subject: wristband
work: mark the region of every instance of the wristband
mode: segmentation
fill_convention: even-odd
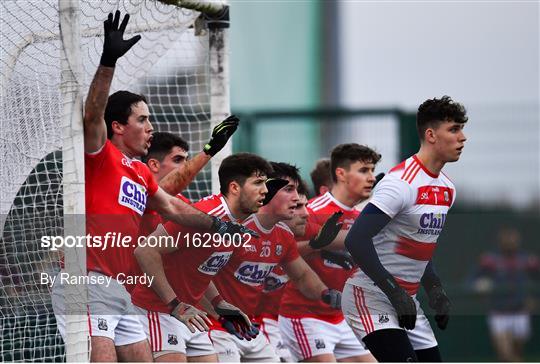
[[[174,299],[170,301],[167,305],[169,308],[171,312],[181,303],[176,296]]]

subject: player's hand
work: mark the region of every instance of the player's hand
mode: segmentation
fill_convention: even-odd
[[[181,302],[175,297],[168,305],[171,309],[170,314],[178,320],[186,325],[191,332],[195,333],[197,328],[201,332],[210,330],[208,325],[211,325],[211,321],[207,318],[207,313],[197,309],[197,308],[188,304]]]
[[[313,249],[320,249],[327,246],[331,244],[341,229],[343,224],[338,222],[338,221],[344,213],[342,211],[338,211],[333,214],[324,224],[320,229],[318,235],[314,238],[309,241],[309,246]]]
[[[289,183],[286,179],[276,178],[268,178],[265,183],[268,191],[265,196],[265,198],[263,201],[263,206],[268,204],[279,190],[284,187]]]
[[[416,320],[417,313],[416,304],[410,295],[401,287],[396,282],[393,277],[387,277],[382,281],[377,283],[377,286],[386,294],[397,314],[399,326],[408,330],[414,329]]]
[[[231,334],[242,340],[243,339],[249,341],[253,339],[258,335],[258,329],[253,330],[251,321],[249,319],[240,309],[222,299],[214,308],[216,312],[219,316],[218,320],[225,329]]]
[[[326,289],[321,292],[321,300],[335,309],[341,309],[341,295],[342,295],[340,291],[332,289]]]
[[[350,253],[346,252],[321,250],[320,254],[322,258],[340,266],[346,270],[351,270],[354,266],[354,262]]]
[[[429,302],[429,306],[436,311],[435,320],[438,326],[441,330],[445,330],[447,326],[449,319],[449,315],[451,307],[451,303],[444,289],[440,286],[435,286],[429,290],[428,294]]]
[[[214,216],[210,216],[212,217],[213,221],[211,228],[212,231],[222,236],[225,234],[232,236],[235,234],[240,234],[242,237],[244,234],[248,234],[256,238],[260,237],[256,232],[238,223],[229,221],[224,221]]]
[[[139,34],[127,40],[123,39],[124,32],[130,17],[127,13],[119,27],[120,11],[117,10],[114,15],[114,19],[112,13],[109,12],[108,19],[104,21],[104,43],[102,56],[100,62],[101,65],[109,67],[114,67],[118,59],[122,56],[135,44],[142,38]]]
[[[380,173],[375,177],[375,181],[372,187],[372,189],[375,188],[376,185],[384,178],[385,174],[386,173]]]
[[[214,127],[213,130],[210,141],[204,146],[203,150],[207,155],[213,156],[219,152],[225,145],[229,139],[234,133],[237,129],[239,123],[239,119],[236,115],[231,115],[219,124]]]

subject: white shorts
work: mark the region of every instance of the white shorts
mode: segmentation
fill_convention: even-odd
[[[269,343],[265,335],[261,333],[254,339],[250,341],[242,340],[227,332],[219,330],[211,330],[209,335],[217,353],[219,362],[281,362],[274,349]]]
[[[282,362],[291,362],[292,360],[291,354],[288,348],[284,344],[282,338],[281,333],[278,326],[278,321],[270,318],[263,318],[261,324],[260,329],[261,333],[265,335],[267,339],[274,348],[278,356]]]
[[[361,340],[367,335],[372,332],[384,329],[404,329],[399,326],[395,310],[386,296],[381,290],[367,290],[365,288],[346,283],[343,291],[342,300],[342,310],[349,325],[358,339]],[[418,301],[414,295],[413,300],[415,301],[418,313],[414,330],[405,330],[414,350],[424,350],[438,345],[430,325],[419,304]]]
[[[525,339],[529,338],[531,329],[530,328],[530,316],[526,313],[491,313],[488,318],[488,324],[492,334],[511,333],[515,338]]]
[[[88,299],[89,329],[90,336],[99,337],[107,337],[113,340],[115,346],[119,346],[131,344],[147,340],[143,327],[137,315],[131,302],[131,298],[124,286],[114,279],[110,279],[110,285],[105,284],[91,283],[100,279],[104,279],[105,275],[92,271],[87,274],[91,282],[87,285]],[[60,334],[65,341],[66,332],[64,286],[66,283],[60,280],[61,271],[56,277],[52,290],[52,304]]]
[[[337,360],[356,356],[368,355],[369,351],[365,349],[362,343],[358,341],[354,334],[344,320],[337,324],[333,324],[319,319],[311,318],[288,318],[280,315],[278,322],[284,343],[291,353],[292,357],[294,361],[300,361],[308,359],[312,357],[324,354],[333,354]]]
[[[209,337],[209,333],[205,331],[203,332],[197,330],[193,333],[182,323],[172,316],[164,313],[151,311],[135,306],[136,311],[140,314],[140,319],[143,324],[145,332],[150,342],[151,348],[155,358],[159,357],[161,352],[179,352],[185,354],[189,357],[208,355],[216,354],[216,352]]]

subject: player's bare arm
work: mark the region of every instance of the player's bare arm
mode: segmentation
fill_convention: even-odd
[[[231,115],[219,124],[214,127],[211,138],[202,151],[192,159],[188,160],[179,167],[168,174],[160,181],[159,185],[168,193],[172,195],[176,195],[184,190],[211,158],[221,150],[236,130],[238,126],[239,120],[235,115]]]
[[[108,19],[104,21],[104,44],[102,56],[98,68],[91,84],[85,104],[83,121],[84,125],[85,153],[91,153],[96,152],[104,145],[107,138],[107,130],[104,118],[105,109],[114,73],[114,68],[117,60],[127,52],[134,44],[140,40],[140,34],[128,40],[123,40],[123,35],[129,20],[129,14],[125,15],[121,24],[119,26],[120,16],[120,12],[116,11],[114,18],[112,13],[108,14]]]

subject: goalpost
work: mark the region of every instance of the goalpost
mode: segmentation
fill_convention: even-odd
[[[41,247],[41,236],[84,235],[84,166],[82,120],[82,105],[91,80],[99,63],[103,41],[103,20],[117,9],[132,16],[125,37],[141,34],[142,40],[117,63],[111,92],[124,89],[147,95],[154,129],[179,134],[189,142],[192,153],[200,151],[209,138],[213,126],[229,114],[228,38],[228,8],[223,1],[185,0],[47,0],[33,1],[18,0],[1,2],[0,57],[0,152],[2,156],[0,182],[0,361],[88,361],[89,347],[85,287],[74,286],[65,291],[67,336],[65,345],[58,334],[51,305],[50,286],[42,280],[44,276],[54,277],[60,268],[60,261],[64,259],[66,269],[72,274],[86,274],[86,256],[84,248],[67,248],[61,251]],[[231,152],[229,143],[196,178],[184,195],[194,200],[218,190],[217,169],[222,158]]]

